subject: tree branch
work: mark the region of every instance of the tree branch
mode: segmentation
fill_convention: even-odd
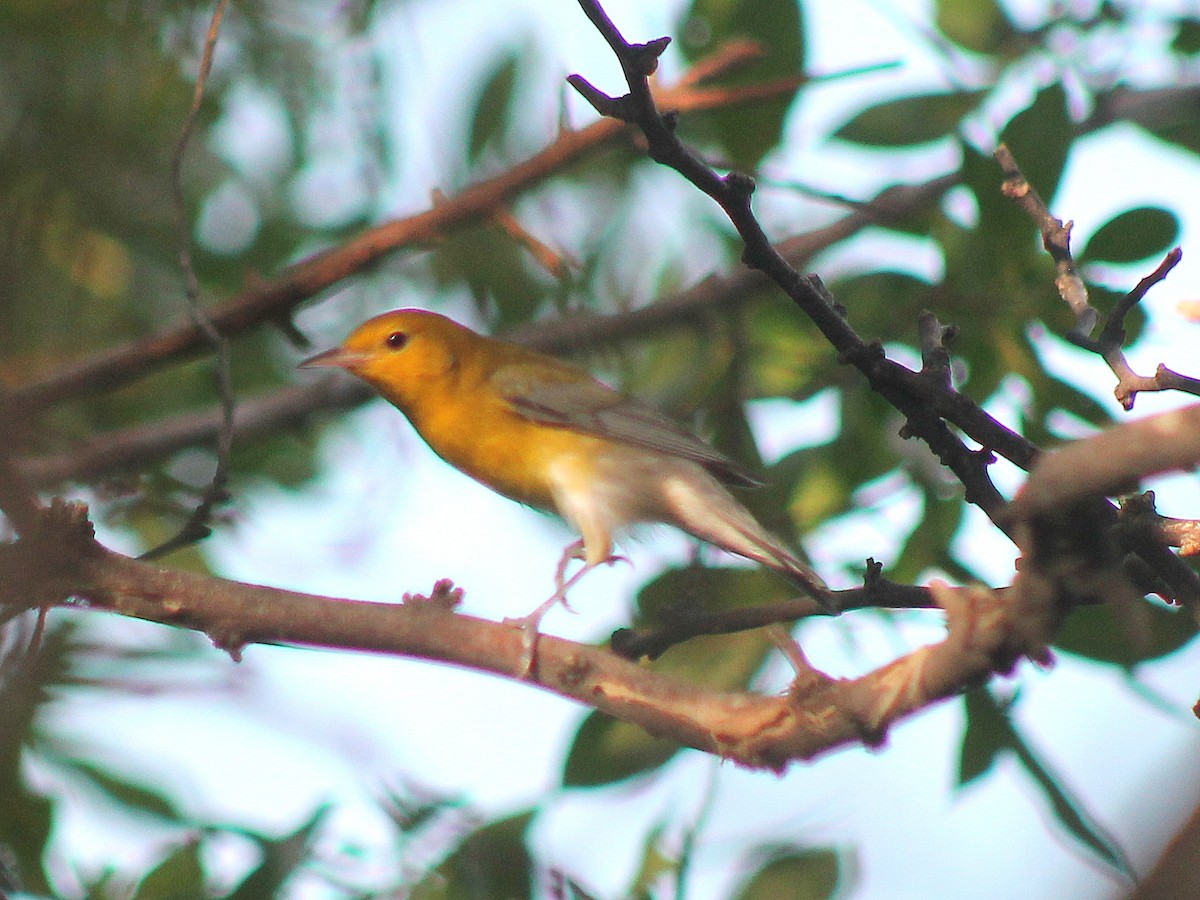
[[[1087,288],[1077,271],[1070,248],[1071,221],[1065,224],[1051,214],[1043,201],[1027,180],[1010,150],[1001,144],[993,154],[1006,176],[1002,191],[1026,212],[1039,228],[1044,246],[1055,262],[1058,273],[1055,283],[1062,298],[1076,315],[1076,325],[1066,336],[1070,342],[1102,357],[1117,378],[1114,396],[1126,411],[1132,409],[1138,392],[1173,390],[1200,396],[1200,380],[1177,373],[1160,364],[1154,376],[1139,376],[1131,367],[1122,349],[1126,336],[1124,320],[1129,311],[1140,302],[1151,287],[1163,280],[1182,258],[1182,250],[1177,247],[1171,250],[1157,268],[1117,303],[1098,337],[1093,339],[1091,335],[1100,317],[1099,311],[1089,303]]]
[[[643,336],[656,331],[693,324],[718,311],[739,307],[769,283],[761,273],[742,268],[727,274],[710,276],[692,287],[643,307],[609,315],[580,314],[533,323],[501,335],[506,339],[548,353],[569,354]],[[67,481],[94,481],[106,476],[151,465],[183,449],[211,444],[224,421],[221,409],[179,415],[99,435],[68,450],[51,455],[20,459],[14,464],[35,485],[44,488]],[[335,384],[324,379],[299,386],[288,386],[241,402],[235,414],[234,439],[242,441],[302,422],[315,412],[357,406],[375,395],[359,383],[337,378]],[[797,266],[837,242],[869,226],[923,207],[937,198],[955,182],[949,176],[920,185],[889,188],[869,203],[830,225],[780,242],[779,250]]]
[[[597,25],[619,61],[630,91],[620,98],[607,97],[578,74],[567,79],[600,112],[638,123],[647,140],[650,157],[673,168],[720,205],[744,241],[743,262],[776,283],[805,313],[838,351],[839,360],[853,365],[867,378],[869,385],[907,418],[902,436],[919,436],[966,487],[968,500],[976,504],[1001,528],[1004,500],[986,472],[992,443],[983,440],[984,453],[973,452],[958,438],[926,400],[932,386],[930,380],[886,358],[880,344],[865,342],[852,328],[838,305],[815,273],[802,277],[767,237],[751,208],[754,180],[737,172],[720,176],[682,143],[674,131],[674,117],[661,114],[649,89],[646,70],[653,71],[648,60],[663,51],[665,38],[639,45],[626,42],[595,0],[578,0],[586,15]],[[982,430],[994,431],[1011,441],[1012,433],[974,405],[973,425],[990,424]]]
[[[828,611],[809,597],[798,597],[784,601],[739,608],[711,610],[694,603],[683,602],[664,612],[652,627],[618,629],[611,637],[612,650],[627,659],[657,658],[671,647],[701,635],[728,634],[781,623],[789,623],[811,616],[826,615]],[[831,607],[838,613],[856,609],[903,609],[938,608],[930,589],[896,583],[882,577],[882,565],[869,559],[863,587],[831,592]]]
[[[601,120],[577,131],[565,131],[540,152],[498,176],[473,185],[460,194],[435,203],[426,211],[370,228],[349,241],[295,263],[274,278],[252,282],[240,294],[209,310],[210,321],[219,334],[229,336],[263,323],[287,323],[293,310],[301,303],[398,250],[426,246],[458,228],[492,218],[499,209],[572,162],[628,134],[628,129],[615,120]],[[12,388],[12,403],[28,413],[74,398],[116,389],[163,367],[197,356],[210,347],[204,331],[196,323],[174,326],[61,366],[49,376]],[[794,90],[795,83],[776,82],[768,86],[711,87],[688,84],[662,90],[658,96],[674,108],[690,111],[715,109]],[[757,49],[744,43],[733,50],[717,50],[721,66],[727,68]]]
[[[24,467],[19,465],[10,455],[12,444],[0,441],[0,511],[17,534],[24,534],[35,526],[43,506],[34,491],[34,486]],[[8,391],[0,386],[0,434],[12,435],[17,432],[15,415],[8,398]]]
[[[979,506],[1000,530],[1012,537],[1012,518],[987,471],[994,449],[1025,469],[1037,464],[1038,448],[997,421],[970,399],[956,392],[942,377],[932,378],[887,359],[879,343],[867,343],[852,329],[843,312],[816,275],[800,276],[769,242],[752,212],[750,198],[755,185],[749,177],[735,173],[721,177],[687,149],[673,131],[673,118],[658,113],[644,73],[647,54],[662,53],[662,39],[638,46],[627,43],[601,9],[598,0],[578,0],[588,18],[600,24],[602,32],[621,64],[630,92],[618,99],[608,98],[577,75],[569,79],[599,109],[639,123],[647,139],[649,156],[675,169],[722,206],[744,241],[743,261],[774,281],[809,317],[838,351],[840,361],[852,364],[863,374],[872,388],[906,417],[902,437],[919,436],[964,485],[967,500]],[[1200,578],[1157,539],[1137,540],[1125,535],[1132,543],[1119,545],[1117,558],[1134,551],[1150,570],[1151,578],[1167,595],[1188,601],[1200,594]],[[1116,509],[1103,498],[1092,498],[1085,504],[1088,519],[1107,534],[1116,519]],[[971,450],[947,425],[952,422],[981,445],[979,450]],[[1016,193],[1036,198],[1032,189]],[[1073,264],[1063,270],[1069,276],[1073,270]]]
[[[525,669],[526,635],[518,629],[453,612],[461,593],[441,581],[428,598],[408,596],[400,603],[375,603],[329,598],[234,582],[192,572],[172,570],[117,554],[96,543],[82,505],[54,502],[28,537],[0,547],[0,604],[38,601],[108,610],[122,615],[202,631],[236,659],[252,643],[276,643],[372,652],[438,661],[520,680]],[[949,638],[857,679],[830,679],[817,672],[785,697],[713,690],[687,683],[626,660],[606,650],[544,635],[539,638],[534,684],[580,702],[666,738],[753,767],[781,770],[794,759],[807,759],[845,744],[882,741],[890,724],[998,670],[1007,671],[1022,651],[1011,641],[1016,632],[1003,606],[986,590],[934,586],[934,597],[948,611]]]

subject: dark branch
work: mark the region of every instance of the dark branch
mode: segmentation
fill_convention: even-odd
[[[842,310],[816,275],[800,276],[767,237],[751,208],[754,180],[737,172],[721,176],[685,146],[675,133],[671,120],[660,114],[648,86],[637,47],[624,40],[595,0],[578,0],[588,18],[597,23],[620,63],[630,91],[620,99],[621,118],[638,122],[646,138],[650,157],[672,168],[721,206],[744,241],[743,263],[762,272],[780,288],[805,312],[837,350],[839,360],[855,366],[867,379],[871,387],[906,416],[905,435],[919,436],[967,487],[968,499],[983,509],[997,523],[1005,502],[988,477],[985,458],[968,449],[924,399],[930,388],[928,380],[885,357],[880,346],[866,343],[850,326]],[[989,418],[980,410],[974,418],[976,426]],[[913,379],[923,383],[918,396],[912,392]],[[587,84],[580,76],[573,76],[571,84]],[[993,420],[995,430],[1009,432]],[[987,447],[1001,442],[981,441]],[[596,92],[590,85],[585,97]]]
[[[629,659],[656,658],[671,647],[701,635],[728,634],[781,623],[789,623],[812,616],[828,614],[825,609],[809,597],[798,597],[791,600],[742,608],[708,610],[691,603],[682,603],[662,615],[663,622],[652,627],[618,629],[611,637],[611,646],[614,652]],[[864,587],[832,592],[831,607],[838,612],[867,608],[886,609],[938,608],[928,588],[896,583],[881,577],[879,565],[869,560]]]

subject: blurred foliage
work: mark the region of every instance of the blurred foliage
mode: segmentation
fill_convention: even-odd
[[[960,327],[952,345],[958,387],[982,403],[1022,386],[1016,427],[1040,446],[1053,442],[1055,415],[1100,427],[1116,409],[1047,372],[1029,334],[1034,325],[1062,335],[1075,323],[1053,290],[1054,269],[1027,217],[1002,195],[990,145],[1006,141],[1041,195],[1052,203],[1077,142],[1116,119],[1187,152],[1200,150],[1196,94],[1174,80],[1200,53],[1200,20],[1110,3],[1060,7],[1040,22],[1020,24],[995,0],[939,0],[928,50],[944,67],[944,84],[848,110],[823,147],[888,172],[901,154],[929,153],[959,180],[948,200],[879,224],[873,236],[919,241],[930,268],[863,258],[829,282],[858,332],[916,359],[916,317],[923,308]],[[0,383],[21,384],[81,357],[185,319],[176,217],[168,177],[211,5],[188,0],[81,3],[0,1]],[[563,87],[545,72],[546,48],[525,37],[488,49],[420,126],[439,151],[415,164],[389,117],[398,116],[384,27],[405,3],[255,0],[232,5],[185,168],[186,211],[206,302],[219,303],[253,280],[379,221],[389,191],[397,209],[421,208],[433,189],[453,190],[521,161],[533,131],[550,140]],[[583,898],[586,878],[545,867],[525,842],[537,808],[490,821],[457,801],[382,794],[375,799],[395,838],[386,851],[349,848],[345,856],[380,854],[391,879],[360,880],[339,870],[322,841],[332,811],[322,807],[282,837],[190,817],[169,786],[148,783],[53,728],[53,704],[92,691],[110,696],[177,687],[166,674],[220,658],[191,638],[144,652],[89,644],[68,617],[55,616],[36,653],[9,653],[0,676],[0,889],[45,897],[282,896],[306,878],[347,896],[526,897],[538,884]],[[745,499],[775,531],[801,536],[874,510],[881,484],[899,485],[921,508],[916,524],[897,538],[887,575],[906,582],[935,572],[968,579],[978,565],[956,541],[966,514],[961,492],[913,443],[898,440],[899,419],[774,292],[758,292],[735,313],[712,313],[699,324],[615,347],[576,349],[634,391],[699,421],[718,445],[765,475],[768,485]],[[697,259],[717,272],[732,267],[739,251],[725,223],[631,143],[579,162],[513,206],[521,225],[563,257],[566,275],[551,275],[511,233],[490,222],[447,234],[429,253],[405,255],[357,278],[332,301],[357,317],[411,295],[447,303],[466,298],[497,331],[579,308],[608,313],[641,305],[695,280]],[[788,0],[695,0],[681,10],[672,51],[685,64],[736,38],[758,41],[764,54],[725,83],[804,78],[809,56],[802,5]],[[98,433],[211,407],[215,400],[209,359],[164,371],[118,392],[61,404],[11,440],[24,455],[61,450]],[[1128,869],[1120,849],[1048,768],[991,694],[968,695],[959,782],[982,778],[1005,753],[1017,758],[1063,832],[1118,871]],[[73,871],[68,847],[49,852],[66,793],[28,775],[31,760],[81,789],[76,799],[172,833],[145,871]],[[1072,615],[1058,642],[1062,650],[1128,671],[1187,645],[1196,629],[1189,617],[1149,604],[1134,610],[1091,608]],[[562,770],[564,790],[619,791],[657,777],[688,752],[594,712],[579,725]],[[202,487],[212,464],[206,451],[189,451],[139,474],[97,484],[97,511],[148,545],[168,534]],[[682,118],[680,132],[708,159],[752,172],[787,166],[800,88],[773,102]],[[1180,233],[1179,210],[1142,205],[1120,211],[1075,246],[1097,308],[1107,312],[1130,286],[1104,267],[1154,264]],[[779,583],[760,571],[694,567],[663,573],[639,592],[639,615],[650,621],[684,602],[714,607],[776,600]],[[751,398],[807,399],[833,396],[836,433],[761,466],[742,401]],[[828,897],[847,876],[832,851],[771,847],[748,862],[739,897]],[[760,633],[689,641],[650,665],[700,683],[735,689],[754,683],[771,648]],[[255,479],[297,487],[316,469],[310,428],[236,447],[234,493]],[[289,381],[281,335],[260,328],[232,341],[238,394],[248,396]],[[649,896],[684,863],[652,832],[632,895]],[[255,863],[233,879],[211,861],[217,840],[232,835],[252,845]],[[425,65],[462,56],[452,34],[426,53]],[[1143,323],[1137,307],[1125,322],[1132,341]],[[804,223],[809,207],[797,204],[784,221]],[[170,564],[204,566],[193,550]],[[438,853],[416,852],[434,834]]]
[[[766,861],[756,860],[753,869],[754,874],[735,896],[737,900],[821,900],[835,896],[840,888],[843,892],[847,885],[840,883],[839,860],[836,853],[826,850],[798,850],[790,848],[771,848],[765,855]]]
[[[1130,881],[1134,879],[1133,868],[1121,847],[1075,798],[1064,780],[1050,769],[1016,727],[1009,715],[1009,709],[998,704],[986,688],[978,688],[967,693],[964,699],[967,725],[961,748],[959,782],[964,787],[988,772],[1002,754],[1011,754],[1033,781],[1049,804],[1054,818],[1067,832]]]
[[[737,39],[753,41],[760,49],[760,57],[723,82],[733,84],[756,84],[791,78],[799,79],[805,75],[804,30],[800,5],[790,0],[693,0],[684,17],[680,31],[685,58],[693,62],[709,54],[726,42]],[[778,145],[793,93],[752,107],[725,110],[699,120],[704,132],[694,134],[685,128],[682,135],[690,142],[707,138],[717,142],[726,165],[744,172],[754,172],[767,152]]]

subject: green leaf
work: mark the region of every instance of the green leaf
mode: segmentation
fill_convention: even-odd
[[[329,810],[329,806],[320,806],[310,818],[291,833],[277,839],[268,838],[254,833],[244,833],[258,844],[261,854],[260,863],[225,900],[257,900],[257,898],[281,896],[281,890],[286,881],[303,865],[312,859],[314,836],[321,822]]]
[[[1056,82],[1038,92],[1031,105],[1016,115],[1005,128],[1000,140],[1009,147],[1029,182],[1048,205],[1053,201],[1076,130],[1067,113],[1065,90]]]
[[[50,800],[29,791],[20,780],[13,780],[11,772],[0,773],[0,808],[5,812],[0,818],[0,853],[8,861],[0,872],[0,886],[7,872],[15,870],[16,878],[23,889],[38,894],[49,894],[50,888],[43,866],[43,861],[49,840],[54,808]]]
[[[673,878],[677,883],[681,872],[681,860],[669,852],[664,845],[663,837],[666,827],[660,823],[651,828],[643,844],[641,861],[636,875],[627,894],[631,898],[650,900],[656,896],[655,888],[662,884],[663,878]],[[677,889],[677,896],[683,893]]]
[[[986,91],[962,91],[958,92],[914,96],[886,102],[865,109],[839,128],[833,136],[860,145],[891,148],[918,145],[935,141],[955,133],[964,117],[974,109]]]
[[[1198,632],[1194,617],[1178,608],[1170,608],[1149,602],[1139,602],[1117,607],[1107,604],[1079,608],[1072,612],[1055,641],[1055,646],[1067,652],[1130,669],[1140,663],[1167,655],[1188,644]]]
[[[1079,257],[1082,262],[1134,263],[1163,253],[1174,245],[1178,238],[1180,230],[1180,222],[1174,213],[1160,207],[1139,207],[1124,212],[1107,222],[1090,238]]]
[[[946,283],[968,298],[994,291],[1003,273],[1038,251],[1035,241],[1036,227],[1018,206],[1000,193],[1003,174],[994,159],[967,144],[962,144],[963,161],[961,173],[964,184],[975,196],[979,214],[978,226],[971,232],[951,232],[943,243],[943,251],[946,257]],[[953,321],[939,307],[938,312],[944,321]]]
[[[652,736],[639,726],[617,720],[595,710],[587,716],[577,732],[564,767],[562,782],[565,787],[593,787],[617,782],[660,767],[672,758],[680,749],[679,745],[672,741]]]
[[[767,476],[771,484],[777,483],[790,486],[789,513],[800,532],[807,533],[834,516],[848,511],[854,507],[853,494],[856,486],[850,482],[843,465],[844,459],[839,440],[837,447],[829,445],[801,450],[788,455],[769,468]]]
[[[839,855],[831,849],[799,850],[792,848],[772,848],[762,854],[768,860],[759,867],[735,896],[737,900],[825,900],[834,896],[839,891],[841,876]]]
[[[730,41],[750,39],[760,46],[762,54],[732,76],[721,80],[727,84],[754,84],[801,76],[804,72],[805,46],[800,4],[794,0],[694,0],[676,34],[683,36],[680,45],[685,58],[693,62]],[[704,116],[703,122],[710,127],[733,168],[748,172],[755,171],[763,156],[780,141],[785,118],[796,93],[792,91],[779,98],[740,105]],[[693,125],[689,116],[682,124],[689,130]]]
[[[27,751],[31,748],[40,749],[46,741],[38,725],[44,709],[64,686],[72,682],[72,669],[78,663],[79,644],[76,638],[76,623],[62,611],[49,618],[50,626],[43,636],[39,652],[25,657],[10,654],[0,681],[0,851],[11,863],[24,889],[32,893],[49,895],[50,888],[44,867],[45,854],[53,823],[55,804],[29,787],[26,782]]]
[[[983,687],[966,692],[963,697],[966,720],[966,728],[960,749],[958,784],[961,788],[988,772],[994,764],[1001,750],[1009,746],[1010,727],[989,693]]]
[[[1049,420],[1052,413],[1064,413],[1085,423],[1100,427],[1111,423],[1116,409],[1116,403],[1106,407],[1089,395],[1082,392],[1075,386],[1047,374],[1031,382],[1031,400],[1027,418],[1021,431],[1035,444],[1045,447],[1060,443],[1062,435],[1051,430]]]
[[[435,290],[446,288],[458,291],[465,282],[477,305],[498,331],[528,322],[544,303],[555,280],[529,260],[529,253],[498,228],[479,226],[456,231],[440,242],[430,256],[431,269],[436,281]]]
[[[1006,710],[1000,707],[986,688],[978,688],[965,695],[968,714],[968,728],[963,740],[959,782],[962,786],[989,770],[1002,750],[1011,751],[1049,802],[1054,817],[1070,835],[1123,875],[1132,879],[1132,867],[1122,848],[1092,816],[1039,758],[1013,724]]]
[[[489,145],[502,137],[507,126],[512,120],[514,88],[518,72],[519,63],[524,54],[520,51],[503,57],[489,75],[480,93],[468,135],[468,159],[472,162],[477,161],[482,151]]]
[[[856,328],[862,333],[883,341],[911,340],[915,334],[917,317],[922,309],[931,307],[933,286],[926,281],[904,272],[885,269],[879,269],[837,280],[831,285],[831,289],[839,302],[848,309]]]
[[[93,763],[78,759],[58,759],[59,763],[68,767],[91,782],[114,801],[130,810],[170,822],[182,822],[180,814],[171,801],[160,792],[124,778]]]
[[[526,847],[525,836],[532,818],[532,812],[524,812],[491,823],[469,835],[445,862],[410,895],[416,900],[427,897],[442,900],[505,900],[533,896],[533,862]]]
[[[932,567],[950,571],[955,565],[954,561],[948,558],[949,549],[962,521],[967,504],[957,492],[948,497],[944,495],[945,487],[937,485],[921,485],[924,504],[920,521],[909,535],[895,565],[889,569],[888,577],[906,583],[914,583],[922,573]]]
[[[200,841],[196,837],[180,846],[146,875],[139,884],[134,895],[134,900],[191,900],[195,898],[209,896],[200,859]]]
[[[960,46],[981,54],[997,54],[1016,37],[1016,33],[1000,5],[993,0],[938,0],[935,21],[936,28],[946,37]]]
[[[778,303],[761,303],[751,309],[747,338],[754,382],[753,391],[755,397],[776,397],[783,396],[805,398],[825,386],[822,380],[827,377],[824,364],[831,357],[828,342],[799,316],[794,305]]]
[[[1178,31],[1171,45],[1171,49],[1178,53],[1193,55],[1200,53],[1200,19],[1189,17],[1179,20]]]
[[[1098,823],[1092,820],[1091,814],[1076,798],[1072,797],[1058,779],[1034,754],[1031,748],[1014,732],[1017,757],[1050,803],[1054,816],[1070,834],[1131,881],[1134,877],[1132,864],[1116,840]]]
[[[719,609],[747,608],[778,600],[787,592],[786,583],[769,571],[761,568],[720,568],[696,566],[668,569],[642,587],[637,595],[638,622],[659,623],[669,621],[677,610],[685,615],[688,608]],[[710,683],[724,682],[722,678],[713,679],[712,673],[706,676]]]

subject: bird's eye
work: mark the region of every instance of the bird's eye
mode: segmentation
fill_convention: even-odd
[[[397,331],[389,334],[385,339],[385,343],[388,348],[394,350],[400,350],[407,344],[409,337],[406,333]]]

